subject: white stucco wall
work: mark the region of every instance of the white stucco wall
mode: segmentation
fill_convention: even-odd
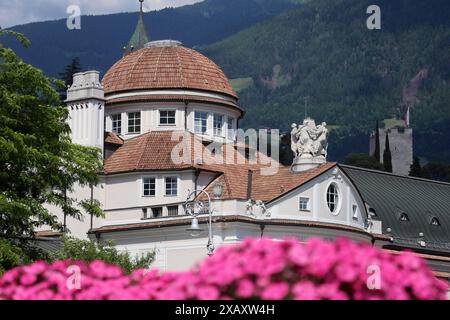
[[[87,233],[90,229],[91,225],[91,217],[82,208],[78,207],[82,215],[80,220],[72,217],[66,217],[66,225],[69,235],[81,239],[87,239],[88,237]],[[77,184],[74,186],[72,191],[68,192],[68,197],[74,198],[75,201],[90,200],[91,196],[91,190],[89,186],[81,186]],[[105,199],[105,191],[103,183],[101,181],[94,189],[93,197],[103,204]],[[64,214],[61,208],[46,204],[45,206],[51,214],[56,215],[59,222],[63,223],[64,219]],[[103,219],[99,218],[93,217],[93,228],[99,228],[103,223]],[[42,226],[36,231],[45,231],[50,230],[50,226]]]
[[[116,244],[118,249],[130,252],[132,256],[139,255],[155,250],[156,254],[156,259],[152,266],[163,271],[176,271],[187,270],[207,257],[206,245],[208,241],[206,229],[206,225],[200,225],[205,231],[198,237],[192,237],[186,229],[188,226],[165,227],[161,228],[125,231],[102,234],[101,240],[111,240]],[[221,222],[213,225],[213,239],[216,250],[224,245],[236,244],[248,237],[259,238],[264,236],[276,239],[282,239],[288,236],[297,238],[304,241],[312,237],[319,237],[327,239],[334,239],[344,235],[356,241],[370,242],[370,235],[357,232],[346,231],[329,228],[299,227],[266,225],[262,233],[260,225],[261,221],[254,220],[254,223],[244,222]]]
[[[224,120],[222,129],[225,140],[228,136],[227,131],[228,129],[227,122],[230,118],[232,122],[233,130],[237,130],[237,120],[240,116],[239,111],[224,107],[208,104],[190,103],[186,106],[184,103],[176,102],[145,102],[147,103],[126,104],[122,105],[108,106],[105,111],[106,127],[106,131],[112,131],[112,116],[116,114],[121,114],[122,126],[121,136],[125,139],[129,139],[137,136],[139,134],[128,134],[128,113],[141,111],[141,134],[152,131],[177,130],[185,130],[185,128],[194,133],[194,117],[195,111],[205,112],[208,113],[207,132],[203,137],[222,141],[220,138],[213,135],[213,114],[219,114],[224,116]],[[160,124],[160,112],[164,110],[169,111],[176,111],[176,120],[174,125],[164,125]]]
[[[355,189],[349,180],[340,170],[336,168],[337,172],[334,174],[330,171],[318,177],[267,205],[267,209],[271,212],[273,218],[306,220],[342,224],[352,226],[359,228],[364,228],[366,216],[365,217],[364,205]],[[327,201],[326,196],[328,187],[332,182],[337,186],[339,195],[339,203],[338,210],[333,214],[327,206]],[[309,198],[309,211],[300,211],[299,206],[300,197],[304,197]],[[353,219],[353,205],[357,205],[357,219]]]

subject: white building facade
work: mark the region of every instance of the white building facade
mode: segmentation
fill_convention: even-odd
[[[99,184],[93,188],[77,186],[73,191],[75,197],[81,199],[92,197],[101,202],[105,215],[104,219],[85,216],[83,221],[67,218],[67,230],[76,237],[93,239],[99,241],[112,240],[118,248],[137,255],[156,250],[156,260],[153,266],[163,270],[185,270],[207,256],[206,245],[208,241],[208,214],[199,214],[200,227],[205,231],[195,238],[187,230],[191,225],[192,217],[186,213],[183,205],[191,191],[203,190],[211,196],[212,224],[212,238],[215,248],[239,242],[248,237],[269,237],[277,239],[295,237],[303,241],[311,237],[330,239],[345,237],[383,247],[389,246],[396,250],[406,247],[416,248],[418,244],[413,241],[408,245],[402,242],[401,219],[390,220],[391,211],[379,199],[371,198],[372,190],[365,187],[365,175],[372,174],[326,161],[326,124],[316,126],[312,119],[306,119],[303,126],[293,126],[293,148],[296,158],[292,166],[285,166],[244,144],[236,143],[236,133],[244,113],[238,104],[238,97],[222,70],[212,61],[196,51],[183,47],[180,42],[169,40],[150,42],[140,49],[129,52],[108,71],[101,82],[97,71],[75,74],[73,86],[68,90],[67,104],[73,143],[100,148],[104,156],[103,170],[99,174]],[[449,261],[431,249],[423,255],[435,264],[437,272],[450,273]],[[381,180],[398,179],[375,172],[376,176],[369,181]],[[264,171],[268,166],[277,168],[270,174]],[[52,208],[60,218],[64,219],[62,212]],[[198,195],[196,201],[207,201],[202,195]],[[257,162],[251,161],[250,154],[256,155]],[[444,186],[445,192],[450,195],[450,187]],[[440,252],[447,250],[442,242]],[[220,147],[210,148],[212,143]]]

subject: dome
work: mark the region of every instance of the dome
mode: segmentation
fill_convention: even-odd
[[[182,46],[179,41],[166,40],[162,41],[154,41],[147,44],[144,48],[128,54],[111,67],[102,80],[106,96],[116,93],[141,90],[184,89],[207,91],[226,95],[231,97],[237,99],[237,95],[231,86],[224,72],[212,61],[203,55],[196,51]]]

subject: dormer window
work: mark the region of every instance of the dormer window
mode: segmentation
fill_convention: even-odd
[[[175,125],[176,123],[176,111],[172,110],[168,111],[164,110],[160,110],[162,111],[159,111],[160,117],[160,125],[166,126],[169,125]]]
[[[408,215],[404,212],[403,212],[399,214],[401,215],[400,216],[399,220],[403,222],[408,222],[409,220],[409,219]]]
[[[440,223],[437,217],[432,217],[431,221],[430,222],[431,225],[434,226],[440,226]]]

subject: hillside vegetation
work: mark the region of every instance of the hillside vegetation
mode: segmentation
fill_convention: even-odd
[[[281,14],[267,21],[255,25],[218,43],[202,48],[203,52],[216,61],[231,78],[253,78],[253,85],[240,91],[241,103],[247,112],[242,124],[247,127],[271,127],[289,131],[289,123],[302,121],[305,111],[304,97],[308,97],[308,114],[320,121],[339,126],[340,130],[334,130],[330,147],[332,157],[340,160],[349,152],[367,152],[367,133],[374,128],[376,119],[380,120],[403,117],[406,105],[412,105],[412,124],[416,131],[416,151],[427,158],[450,161],[450,73],[450,2],[446,0],[376,0],[381,9],[382,30],[369,30],[366,26],[366,8],[375,1],[363,0],[315,0]]]
[[[123,55],[122,49],[128,42],[136,26],[138,12],[96,16],[81,16],[81,30],[70,30],[66,28],[66,19],[28,24],[11,28],[25,34],[32,44],[30,48],[25,49],[12,40],[6,41],[5,45],[14,49],[25,61],[42,69],[50,76],[56,76],[75,57],[79,57],[82,65],[87,68],[100,70],[102,74]],[[153,40],[168,39],[174,39],[182,41],[186,46],[191,47],[208,44],[221,40],[254,24],[276,15],[285,10],[296,6],[296,0],[207,0],[206,1],[186,6],[145,13],[144,18],[149,34]],[[136,0],[136,11],[139,4]]]

